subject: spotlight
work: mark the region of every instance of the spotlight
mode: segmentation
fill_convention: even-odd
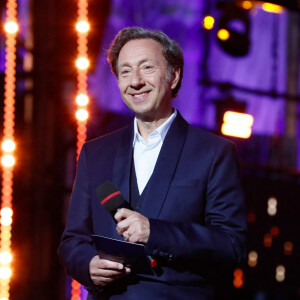
[[[248,11],[231,3],[223,4],[220,8],[222,9],[223,13],[218,22],[217,36],[219,44],[224,51],[233,56],[239,57],[247,55],[249,51],[250,45],[249,32],[250,34],[250,20],[248,15]]]
[[[215,101],[217,113],[216,114],[217,131],[222,134],[236,137],[241,138],[249,138],[252,132],[253,118],[251,115],[245,113],[246,106],[246,102],[237,102],[234,98],[230,96],[229,98],[222,100],[217,100]]]
[[[214,27],[215,19],[211,16],[206,16],[203,21],[203,26],[206,30],[210,30]]]
[[[228,40],[230,38],[230,34],[228,30],[223,28],[223,29],[218,30],[217,35],[218,39],[224,41]]]
[[[258,0],[236,0],[237,5],[238,5],[246,9],[251,9],[255,6],[261,7],[264,10],[268,12],[275,13],[282,13],[284,10],[284,8],[287,8],[291,10],[300,11],[300,2],[296,0],[270,0],[266,1]],[[219,3],[222,4],[222,0],[218,0]],[[233,0],[230,2],[234,2]]]
[[[222,134],[246,139],[250,137],[252,132],[251,128],[253,124],[253,116],[248,114],[241,113],[230,111],[226,111],[224,115],[222,127],[221,130]]]
[[[285,10],[284,9],[282,6],[275,4],[266,2],[262,4],[262,9],[267,12],[280,14],[281,13]]]

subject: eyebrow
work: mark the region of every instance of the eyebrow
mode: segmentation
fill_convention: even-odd
[[[144,58],[146,59],[143,59],[139,61],[138,60],[138,65],[140,65],[146,62],[152,62],[153,60],[148,58]],[[124,67],[130,67],[131,65],[127,62],[126,62],[122,64],[117,68],[120,69]]]

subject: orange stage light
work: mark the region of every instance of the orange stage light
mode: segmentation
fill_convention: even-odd
[[[10,298],[10,280],[12,273],[10,265],[12,260],[11,255],[11,236],[12,218],[13,212],[12,208],[13,180],[13,172],[12,170],[15,163],[15,159],[13,155],[15,148],[14,136],[15,102],[16,72],[16,51],[17,33],[19,29],[19,26],[17,22],[17,0],[6,0],[6,22],[4,26],[6,35],[5,48],[6,56],[4,86],[4,104],[3,127],[3,141],[1,146],[3,153],[1,160],[2,166],[2,187],[0,221],[0,278],[0,299],[5,300]]]
[[[203,27],[208,30],[211,30],[214,26],[215,21],[213,17],[211,16],[205,16],[204,20],[203,21]]]
[[[226,29],[221,29],[217,32],[217,36],[220,40],[224,41],[229,39],[230,38],[230,34],[228,30]]]
[[[77,72],[77,95],[75,101],[77,105],[77,108],[75,113],[77,121],[77,161],[79,156],[82,146],[86,140],[86,125],[89,114],[86,106],[88,105],[89,99],[87,91],[87,71],[90,64],[88,56],[87,34],[90,28],[88,21],[88,0],[78,0],[77,3],[78,8],[77,12],[78,16],[76,27],[77,33],[77,58],[76,62]],[[72,283],[72,295],[71,300],[81,300],[81,285],[77,282],[73,280]]]
[[[241,6],[245,9],[249,10],[253,8],[253,3],[250,1],[242,1],[241,4]]]
[[[240,288],[242,287],[244,283],[243,270],[238,268],[234,270],[234,275],[233,284],[235,288]]]
[[[292,255],[293,251],[293,243],[289,241],[288,241],[284,243],[284,254],[288,256],[291,255]]]
[[[241,138],[248,138],[251,136],[252,130],[251,128],[253,124],[253,116],[248,114],[235,112],[231,111],[228,111],[224,113],[223,122],[221,129],[222,134]]]
[[[272,246],[273,240],[273,239],[272,235],[267,233],[267,234],[264,235],[264,241],[263,239],[264,246],[268,248]]]
[[[262,9],[267,12],[280,14],[281,13],[285,10],[284,9],[282,6],[275,4],[266,2],[262,4]]]

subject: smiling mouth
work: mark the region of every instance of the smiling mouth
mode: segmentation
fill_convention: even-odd
[[[133,97],[135,98],[139,98],[137,99],[141,98],[147,94],[149,93],[145,92],[144,93],[138,94],[134,94]]]

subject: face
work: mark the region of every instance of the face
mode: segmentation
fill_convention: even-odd
[[[118,83],[123,100],[127,105],[136,115],[138,119],[151,122],[160,120],[169,116],[172,111],[171,100],[172,102],[172,91],[178,83],[180,71],[175,69],[168,77],[168,69],[167,62],[163,55],[161,44],[154,40],[150,39],[141,39],[127,42],[120,51],[118,59]]]

